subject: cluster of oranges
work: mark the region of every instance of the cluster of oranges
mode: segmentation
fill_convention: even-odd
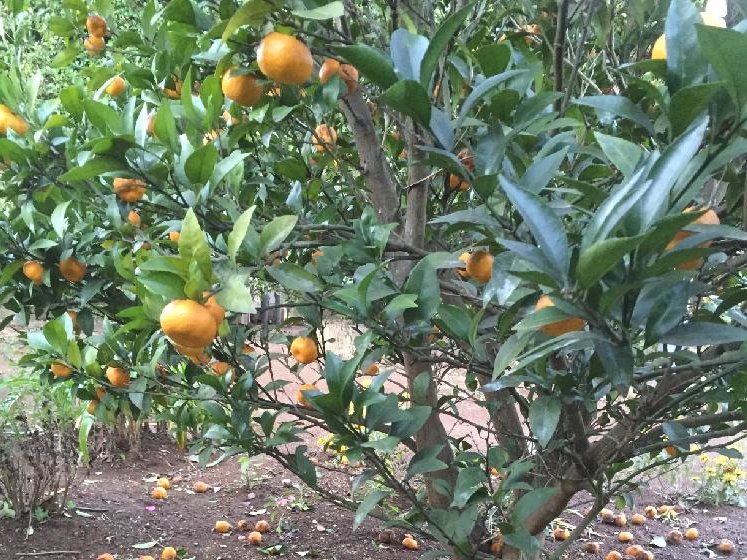
[[[84,278],[87,270],[87,265],[71,255],[70,257],[60,261],[58,266],[61,276],[66,280],[73,283],[78,283]],[[41,285],[44,279],[45,269],[43,264],[37,260],[29,260],[24,263],[22,270],[23,274],[36,285]]]
[[[172,341],[177,351],[198,363],[205,363],[205,347],[211,344],[218,334],[218,330],[225,317],[225,310],[217,301],[214,295],[210,295],[203,303],[188,299],[182,299],[174,300],[165,306],[160,315],[160,324],[163,331]]]
[[[270,525],[268,521],[263,519],[257,521],[252,528],[248,521],[242,519],[237,522],[236,527],[241,531],[250,533],[246,536],[246,540],[251,544],[257,546],[262,542],[262,535],[270,531]],[[232,525],[227,520],[219,520],[215,522],[214,531],[219,534],[229,534],[233,529]]]
[[[105,43],[104,36],[107,30],[107,23],[105,19],[98,15],[89,15],[86,20],[86,27],[88,34],[84,41],[84,47],[89,55],[94,56],[102,53],[105,48]]]

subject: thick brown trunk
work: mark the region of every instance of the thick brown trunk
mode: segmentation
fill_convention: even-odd
[[[367,105],[360,92],[356,92],[340,99],[340,107],[345,116],[352,130],[359,156],[361,171],[368,189],[371,195],[371,202],[381,223],[390,223],[394,221],[399,208],[399,198],[397,188],[385,156],[380,146],[372,118]]]

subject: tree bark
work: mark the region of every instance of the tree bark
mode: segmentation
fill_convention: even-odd
[[[339,105],[351,128],[358,151],[364,179],[371,196],[372,204],[381,223],[395,222],[399,208],[399,199],[398,190],[384,153],[380,146],[372,118],[367,105],[360,92],[356,91],[340,100]]]

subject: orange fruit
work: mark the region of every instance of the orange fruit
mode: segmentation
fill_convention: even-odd
[[[219,328],[224,319],[226,311],[217,301],[216,297],[213,295],[208,297],[203,306],[208,310]]]
[[[172,231],[168,233],[169,240],[173,242],[178,242],[178,241],[180,237],[180,232],[178,231]]]
[[[0,105],[0,133],[6,134],[8,129],[12,129],[16,134],[25,135],[29,129],[28,123],[21,117],[13,112],[5,105]]]
[[[668,513],[673,510],[673,507],[669,505],[660,505],[658,509],[659,514],[664,514]]]
[[[642,556],[644,551],[643,547],[639,545],[631,545],[626,548],[624,552],[624,556],[629,556],[638,559],[643,560]]]
[[[260,100],[264,91],[263,85],[259,84],[255,77],[247,74],[232,74],[232,70],[236,70],[237,66],[233,66],[224,72],[221,83],[221,88],[225,97],[243,106],[251,106],[257,104]]]
[[[157,479],[156,485],[161,488],[168,490],[170,487],[170,482],[168,478],[164,477]]]
[[[634,537],[632,533],[623,531],[618,534],[618,541],[623,542],[629,542],[633,541]]]
[[[448,186],[449,190],[454,190],[458,189],[461,191],[466,191],[470,189],[470,183],[465,180],[460,176],[453,173],[449,175]]]
[[[59,267],[61,275],[67,280],[73,283],[80,282],[85,277],[87,266],[72,256],[59,262]]]
[[[683,539],[683,535],[681,531],[677,530],[672,530],[667,536],[667,541],[673,544],[679,544],[681,543]]]
[[[212,371],[217,375],[221,376],[226,374],[231,367],[229,363],[221,361],[212,364],[211,367]]]
[[[680,454],[679,453],[678,449],[674,446],[667,446],[664,450],[669,456],[673,458],[678,456]]]
[[[610,509],[604,508],[600,510],[599,515],[602,520],[603,521],[607,523],[613,523],[614,521],[614,513]]]
[[[142,199],[145,193],[146,187],[145,182],[139,179],[135,179],[118,177],[113,180],[113,188],[118,197],[125,202],[134,203]]]
[[[308,364],[314,361],[318,358],[318,351],[315,341],[309,337],[296,337],[292,342],[290,348],[290,352],[295,360],[302,364]]]
[[[266,533],[270,530],[270,526],[269,522],[263,519],[256,522],[255,527],[255,531],[259,532],[260,533]]]
[[[72,368],[61,362],[53,362],[50,367],[52,375],[59,378],[65,378],[69,377],[72,373]]]
[[[605,556],[605,560],[622,560],[622,554],[617,551],[611,551]]]
[[[93,35],[89,35],[84,41],[84,48],[90,56],[94,56],[99,54],[103,52],[105,48],[105,42],[103,37]]]
[[[570,536],[570,532],[567,528],[557,527],[553,531],[553,536],[555,540],[563,541],[568,539]]]
[[[209,487],[207,484],[202,481],[196,481],[193,485],[193,491],[196,493],[204,493],[208,491]]]
[[[644,525],[646,521],[646,517],[642,514],[636,513],[631,517],[631,521],[633,525]]]
[[[334,59],[329,58],[325,58],[324,62],[321,67],[319,73],[319,79],[322,84],[326,84],[332,77],[336,75],[346,84],[348,94],[352,94],[357,89],[358,85],[359,74],[357,70],[354,66],[340,62]]]
[[[312,138],[312,145],[316,152],[323,152],[327,151],[336,144],[337,138],[337,134],[334,128],[325,124],[320,124],[315,129],[315,133]]]
[[[586,542],[583,546],[583,550],[588,553],[594,554],[598,554],[601,550],[601,542]]]
[[[464,252],[459,256],[459,260],[465,265],[465,268],[457,268],[456,271],[459,276],[463,279],[469,279],[469,275],[466,269],[466,264],[470,256],[470,252]]]
[[[493,538],[491,542],[490,548],[490,552],[495,555],[499,555],[504,547],[504,539],[502,534],[499,531]]]
[[[309,80],[313,69],[313,61],[311,52],[306,45],[294,37],[276,32],[271,32],[262,39],[257,50],[257,63],[263,74],[270,79],[281,84],[299,85]]]
[[[127,218],[129,223],[136,227],[140,227],[142,222],[141,223],[141,218],[139,214],[135,211],[131,210],[128,214]]]
[[[308,408],[311,408],[311,403],[306,399],[305,395],[305,391],[310,391],[317,390],[316,386],[312,384],[304,384],[299,387],[297,394],[297,401],[300,406]]]
[[[324,252],[320,250],[316,250],[318,251],[314,251],[311,255],[311,259],[312,263],[316,264],[317,259],[325,254],[324,253]]]
[[[146,126],[146,131],[149,136],[155,137],[155,121],[156,119],[155,114],[152,113],[148,116]]]
[[[162,499],[166,499],[168,496],[167,490],[161,487],[156,487],[152,489],[151,493],[151,497],[155,499],[161,500]]]
[[[108,367],[106,371],[106,378],[114,387],[119,388],[126,388],[130,383],[130,374],[125,370],[121,368],[117,367]]]
[[[42,283],[44,275],[45,270],[43,266],[39,261],[35,260],[29,260],[24,263],[22,270],[24,275],[35,284],[38,285]]]
[[[113,555],[109,553],[103,553],[97,556],[97,560],[115,560]]]
[[[651,60],[666,60],[667,56],[666,43],[666,38],[664,34],[661,34],[656,40],[653,45],[651,53]]]
[[[106,389],[100,386],[95,388],[95,392],[97,400],[102,400],[106,395]]]
[[[66,312],[70,318],[73,326],[74,331],[77,333],[81,330],[77,320],[78,316],[78,314],[76,310],[69,309]]]
[[[259,545],[262,541],[262,533],[261,533],[257,531],[251,531],[247,537],[247,540],[250,544],[255,546]]]
[[[649,505],[644,510],[644,514],[647,518],[651,519],[655,518],[657,514],[657,510],[655,506]]]
[[[175,350],[181,354],[191,359],[190,360],[199,365],[204,365],[210,362],[210,358],[204,351],[204,347],[190,347],[177,344],[174,344]]]
[[[402,546],[409,550],[418,550],[419,546],[418,542],[410,535],[405,535],[402,541]]]
[[[368,366],[364,372],[364,375],[374,376],[378,374],[379,370],[378,365],[374,363],[373,363]]]
[[[256,351],[254,347],[249,344],[244,344],[242,348],[242,354],[250,354],[255,352]]]
[[[105,90],[107,94],[113,97],[117,97],[121,95],[125,92],[126,88],[126,84],[124,80],[121,76],[115,76],[106,88]]]
[[[699,537],[699,533],[698,529],[694,527],[690,527],[685,531],[684,535],[687,540],[697,540]]]
[[[214,529],[216,533],[223,534],[229,533],[231,531],[232,527],[229,522],[224,520],[216,521]]]
[[[217,335],[217,325],[214,317],[208,308],[195,301],[187,299],[173,301],[166,305],[160,315],[161,328],[166,335],[177,344],[191,348],[203,348],[211,343]]]
[[[89,35],[96,37],[102,37],[106,34],[107,26],[106,20],[102,17],[98,15],[89,15],[86,20],[85,25]]]
[[[540,330],[549,336],[558,336],[570,332],[583,330],[586,324],[584,320],[578,317],[569,317],[569,318],[550,323],[542,326]],[[535,306],[535,312],[544,308],[554,306],[551,297],[544,295],[540,297]]]
[[[181,97],[182,87],[182,81],[173,75],[174,89],[164,87],[163,91],[166,96],[171,99],[178,99]]]
[[[494,258],[490,253],[483,251],[479,251],[470,254],[466,264],[466,270],[470,277],[476,281],[482,283],[488,282],[492,276],[492,267]]]
[[[705,213],[693,221],[692,224],[701,225],[719,225],[720,221],[719,217],[712,209],[708,209]],[[666,245],[666,251],[670,251],[676,248],[679,243],[694,234],[684,230],[677,233],[671,241]],[[681,270],[693,270],[698,268],[702,265],[703,259],[694,259],[692,260],[683,262],[677,265],[677,268]],[[695,211],[695,207],[686,208],[683,213],[689,213]],[[699,247],[706,248],[710,246],[710,242],[706,242]]]
[[[161,553],[161,560],[174,560],[178,557],[177,556],[176,550],[172,547],[165,547]]]
[[[627,518],[624,514],[615,515],[613,521],[615,525],[619,527],[623,527],[627,525]]]
[[[96,409],[99,403],[99,401],[93,400],[94,401],[90,401],[86,408],[87,412],[92,415],[95,414]]]
[[[727,539],[721,539],[716,547],[719,552],[726,554],[730,554],[734,551],[735,545],[731,540]]]

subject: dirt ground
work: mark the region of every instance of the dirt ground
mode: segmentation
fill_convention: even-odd
[[[165,545],[180,549],[181,560],[245,560],[277,555],[287,558],[317,558],[329,560],[415,559],[437,546],[423,541],[418,552],[404,550],[399,543],[403,535],[398,529],[394,545],[381,545],[376,538],[382,526],[370,517],[357,531],[352,529],[354,513],[322,501],[272,460],[260,457],[247,460],[234,458],[202,470],[162,434],[144,434],[140,455],[133,454],[80,471],[69,498],[75,506],[40,523],[34,522],[34,533],[26,538],[27,520],[0,519],[0,560],[21,560],[25,558],[93,560],[101,553],[110,552],[119,560],[135,560],[146,553],[157,558]],[[693,560],[717,556],[712,545],[722,538],[729,538],[737,545],[730,558],[747,558],[747,510],[728,506],[709,508],[692,504],[683,499],[692,471],[683,467],[647,483],[633,510],[625,510],[628,518],[648,505],[672,504],[680,511],[674,519],[649,519],[644,526],[625,528],[634,534],[634,542],[652,551],[657,559]],[[624,553],[625,546],[616,541],[620,528],[599,522],[592,526],[579,543],[574,544],[564,558],[602,560],[612,549]],[[272,528],[258,548],[247,543],[246,533],[235,528],[242,518],[252,525],[259,519],[268,519]],[[322,470],[325,483],[346,489],[357,469],[339,466],[332,470]],[[318,382],[318,366],[310,366],[301,372],[301,381],[276,366],[275,373],[296,383],[286,388],[288,401],[294,397],[297,382]],[[662,540],[674,527],[684,532],[687,527],[698,527],[701,538],[661,548]],[[590,503],[581,495],[557,521],[573,529]],[[0,348],[0,376],[8,373],[24,349],[15,343]],[[167,500],[155,500],[149,495],[158,476],[168,476],[172,484]],[[483,409],[468,402],[459,403],[459,415],[479,423]],[[219,535],[213,531],[216,520],[226,520],[235,527],[229,535]],[[319,463],[330,460],[315,444],[315,433],[307,441]],[[602,542],[598,555],[581,552],[585,541]],[[210,485],[210,492],[195,495],[191,486],[199,479]],[[338,329],[336,344],[342,355],[351,343],[340,336],[346,329]],[[478,449],[484,444],[474,429],[467,427],[466,435]],[[463,427],[447,416],[444,420],[454,436]],[[69,552],[39,556],[29,554],[56,551]],[[549,538],[548,551],[557,545]],[[394,376],[393,384],[402,383]]]

